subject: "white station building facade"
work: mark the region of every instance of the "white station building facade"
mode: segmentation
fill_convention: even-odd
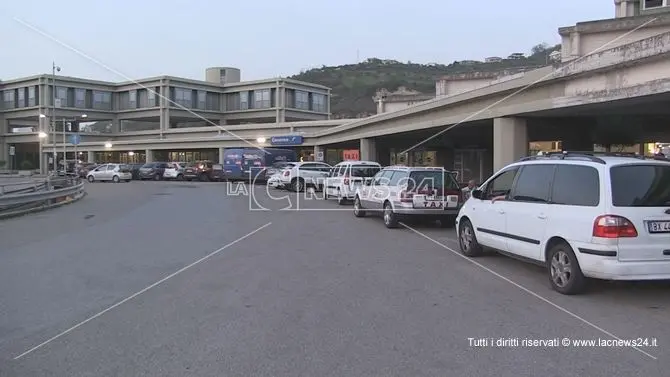
[[[0,160],[16,169],[46,169],[56,152],[57,161],[63,158],[99,162],[120,162],[220,160],[226,148],[253,146],[294,148],[305,158],[322,158],[331,164],[352,155],[386,164],[435,165],[459,171],[461,179],[482,180],[502,166],[539,149],[592,150],[604,145],[625,144],[627,148],[642,152],[652,151],[656,141],[670,142],[670,58],[670,0],[615,0],[613,18],[582,22],[558,30],[563,49],[550,66],[500,75],[466,74],[448,76],[437,80],[435,96],[424,97],[408,89],[411,96],[404,105],[397,92],[376,98],[379,114],[359,119],[331,119],[329,87],[282,78],[243,82],[238,68],[216,67],[206,69],[204,81],[165,76],[143,79],[132,82],[112,83],[48,74],[0,82]]]

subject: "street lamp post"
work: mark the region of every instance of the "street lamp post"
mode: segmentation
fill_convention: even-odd
[[[52,93],[52,103],[51,124],[52,128],[53,158],[53,170],[55,174],[57,171],[57,160],[56,137],[56,83],[56,71],[60,72],[61,68],[54,63],[56,62],[52,62],[52,84],[53,88]]]

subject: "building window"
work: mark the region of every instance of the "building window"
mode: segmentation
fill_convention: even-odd
[[[248,91],[244,91],[239,93],[239,109],[241,110],[245,110],[249,109],[249,93]]]
[[[205,91],[199,90],[201,91],[197,91],[197,108],[201,110],[205,110],[206,108],[206,98],[207,92]]]
[[[70,104],[68,100],[68,88],[64,87],[57,87],[56,89],[56,93],[55,97],[56,101],[56,107],[60,102],[60,107],[69,107]],[[53,105],[53,99],[51,102],[52,102]]]
[[[137,90],[132,90],[128,92],[128,104],[130,109],[137,109]]]
[[[3,108],[6,109],[11,109],[15,108],[15,95],[14,90],[5,90],[3,93]]]
[[[86,90],[84,89],[75,89],[75,107],[78,108],[86,108]]]
[[[21,108],[26,107],[25,88],[19,88],[17,91],[17,108]]]
[[[286,89],[285,92],[285,100],[284,107],[289,108],[295,108],[295,91],[291,89]]]
[[[309,110],[310,108],[309,97],[309,93],[304,91],[300,91],[296,90],[295,93],[295,109]]]
[[[239,110],[240,108],[240,97],[239,93],[232,93],[226,95],[226,110],[231,111]]]
[[[259,109],[271,108],[271,93],[270,89],[265,89],[259,90],[254,91],[254,108]]]
[[[312,111],[324,113],[327,112],[326,100],[326,96],[322,94],[313,93],[312,96]]]
[[[205,109],[207,110],[216,111],[220,111],[220,98],[218,93],[208,93],[210,92],[206,93],[206,102]]]
[[[643,9],[650,9],[668,6],[668,0],[644,0],[643,3]]]
[[[156,97],[157,99],[155,90],[151,88],[147,88],[147,98],[148,106],[146,107],[154,107],[158,106],[157,104]]]
[[[112,110],[112,97],[111,92],[97,91],[93,91],[93,109],[102,110]]]
[[[38,104],[36,94],[36,87],[34,86],[30,86],[28,89],[28,106],[37,106]]]
[[[174,88],[174,102],[184,107],[188,108],[192,108],[193,102],[193,93],[191,89],[179,88]]]

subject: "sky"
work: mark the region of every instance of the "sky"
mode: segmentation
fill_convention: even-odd
[[[580,22],[614,17],[614,0],[571,0],[549,1],[527,0],[357,0],[255,0],[251,1],[237,0],[8,0],[0,3],[0,79],[9,79],[51,72],[53,60],[61,68],[61,75],[119,82],[153,76],[168,75],[204,80],[205,68],[215,66],[229,66],[242,69],[242,81],[292,75],[311,68],[355,63],[372,57],[419,63],[450,63],[456,60],[480,60],[488,56],[506,56],[514,52],[527,52],[538,43],[560,44],[557,28]]]

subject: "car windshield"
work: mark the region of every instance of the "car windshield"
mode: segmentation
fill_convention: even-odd
[[[461,190],[458,184],[455,180],[452,173],[442,170],[428,170],[424,171],[413,171],[409,173],[408,190],[413,190],[416,188],[417,190],[434,189],[457,190]]]
[[[625,165],[612,167],[610,171],[612,195],[612,205],[618,207],[665,207],[670,206],[670,164],[638,164],[634,165]]]
[[[363,165],[351,165],[351,177],[361,177],[365,178],[372,177],[380,171],[381,167],[377,166]]]
[[[157,165],[154,163],[147,163],[142,166],[142,168],[153,168]]]

